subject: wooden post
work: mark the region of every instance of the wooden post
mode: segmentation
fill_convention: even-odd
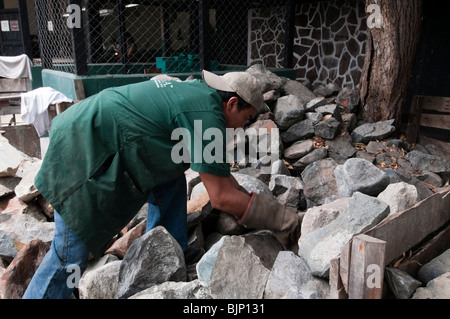
[[[418,138],[420,127],[421,108],[422,96],[413,96],[411,106],[408,122],[406,133],[406,138],[408,143],[412,144],[416,143]]]
[[[348,293],[350,299],[381,299],[382,295],[382,288],[384,276],[385,258],[385,252],[386,242],[363,234],[353,237],[353,240],[351,250],[350,271]]]
[[[83,81],[82,79],[74,79],[74,86],[75,90],[76,100],[82,100],[86,98]]]
[[[330,285],[330,297],[333,299],[346,299],[349,297],[348,296],[344,287],[340,274],[340,264],[341,260],[338,256],[330,261],[329,283]]]
[[[395,260],[405,252],[418,244],[428,236],[446,224],[450,219],[450,210],[447,208],[450,207],[450,190],[446,189],[429,197],[408,210],[391,215],[386,218],[379,224],[365,232],[365,234],[385,241],[389,243],[386,249],[385,259],[387,265]]]
[[[350,271],[350,265],[351,253],[352,243],[350,242],[341,247],[339,272],[341,280],[346,292],[348,292],[348,286]]]

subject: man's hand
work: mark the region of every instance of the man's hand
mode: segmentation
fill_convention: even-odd
[[[205,173],[199,173],[201,179],[209,195],[212,207],[219,210],[232,214],[237,218],[241,218],[247,209],[251,198],[249,195],[239,190],[240,186],[232,176],[228,177],[223,177]]]
[[[278,202],[273,198],[269,196],[253,194],[250,204],[246,212],[239,220],[240,223],[250,228],[259,229],[265,229],[273,231],[275,235],[283,245],[285,249],[294,251],[298,250],[298,240],[300,236],[301,223],[301,219],[294,207],[286,207]]]

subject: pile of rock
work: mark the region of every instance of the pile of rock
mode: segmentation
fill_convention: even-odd
[[[187,265],[179,245],[162,226],[145,233],[146,205],[118,236],[100,260],[93,261],[81,279],[77,291],[79,298],[180,298],[191,299],[232,298],[245,299],[278,298],[323,299],[331,297],[328,279],[330,261],[339,255],[341,247],[357,235],[376,225],[389,215],[405,210],[449,185],[450,162],[448,154],[433,145],[409,145],[401,139],[390,139],[394,129],[393,122],[359,123],[354,112],[359,103],[359,92],[347,88],[341,89],[332,84],[312,89],[292,80],[279,77],[258,64],[248,69],[259,81],[271,111],[262,115],[248,128],[279,128],[281,158],[273,163],[262,158],[254,163],[247,163],[245,154],[240,154],[231,174],[247,191],[270,195],[285,205],[296,207],[302,219],[301,236],[296,251],[285,251],[272,232],[265,230],[250,230],[240,225],[232,215],[213,209],[198,174],[190,170],[186,172],[188,187],[188,224],[189,244],[202,248],[205,253],[197,263]],[[54,231],[51,210],[34,188],[31,177],[41,162],[21,155],[13,164],[1,158],[0,186],[9,189],[0,191],[2,211],[0,215],[0,298],[20,298],[34,271],[47,250]],[[420,269],[419,278],[414,278],[394,267],[386,267],[386,279],[394,298],[449,298],[450,256],[448,251]],[[3,138],[0,146],[10,152],[14,152]],[[263,174],[261,168],[269,166],[270,174]]]

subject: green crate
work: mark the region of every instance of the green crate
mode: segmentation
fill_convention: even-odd
[[[156,57],[156,68],[160,68],[162,73],[175,72],[179,71],[178,70],[178,57]]]

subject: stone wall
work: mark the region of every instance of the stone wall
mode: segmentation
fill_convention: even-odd
[[[308,81],[312,84],[326,84],[330,82],[335,82],[340,85],[354,88],[358,87],[365,56],[365,43],[367,36],[365,5],[365,0],[334,0],[296,5],[294,49],[294,67],[297,71],[297,81]],[[248,63],[251,64],[259,62],[268,67],[283,67],[285,32],[284,27],[286,7],[276,7],[274,8],[254,9],[249,12],[249,49]]]

